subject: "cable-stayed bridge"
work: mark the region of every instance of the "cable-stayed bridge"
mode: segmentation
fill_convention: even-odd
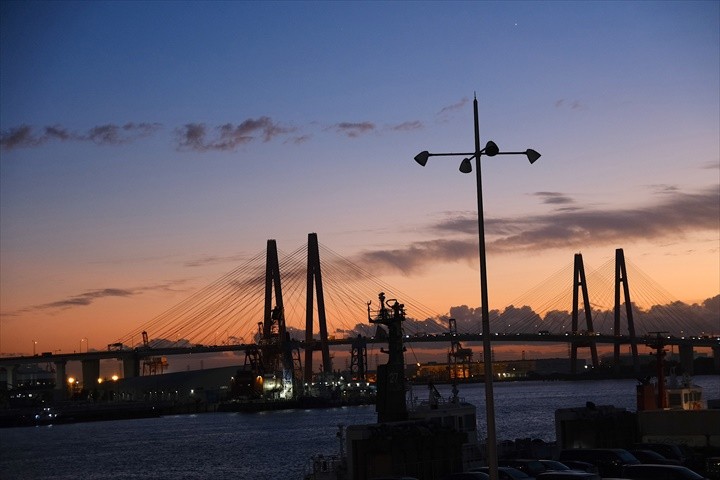
[[[262,321],[265,295],[266,254],[263,250],[191,296],[159,315],[118,338],[117,342],[130,346],[139,346],[143,330],[151,334],[150,344],[158,346],[209,345],[228,345],[253,342],[258,333],[258,322]],[[327,327],[330,335],[339,338],[361,334],[373,335],[367,320],[366,304],[377,297],[378,292],[384,292],[388,298],[397,298],[405,304],[408,317],[404,329],[409,336],[447,332],[449,313],[439,313],[319,243]],[[534,334],[542,331],[554,334],[563,334],[571,331],[573,299],[573,262],[571,261],[544,281],[518,297],[505,310],[491,310],[491,332],[506,334]],[[720,333],[720,318],[709,318],[702,308],[685,305],[674,298],[633,263],[626,260],[628,282],[631,288],[636,334],[641,336],[656,332],[664,332],[677,337],[705,336]],[[307,313],[307,244],[287,253],[278,250],[286,324],[292,336],[303,338]],[[614,259],[595,269],[588,269],[586,281],[595,332],[614,336]],[[457,321],[458,334],[482,334],[480,322],[475,318],[464,318]],[[623,300],[620,325],[627,326],[627,314]],[[313,303],[313,315],[318,318],[317,304]],[[586,315],[581,305],[580,316]],[[620,334],[628,334],[627,327]]]
[[[480,341],[482,336],[479,310],[462,307],[451,309],[450,314],[440,314],[318,242],[316,234],[309,234],[307,244],[288,253],[278,250],[274,240],[268,240],[268,247],[171,308],[120,337],[104,351],[49,356],[41,361],[55,362],[59,375],[64,373],[64,362],[80,360],[92,377],[102,358],[122,358],[126,377],[138,375],[141,359],[152,356],[245,350],[247,362],[263,362],[274,356],[275,366],[301,367],[300,349],[305,351],[305,379],[312,375],[313,351],[321,351],[324,372],[332,369],[328,348],[333,345],[350,345],[354,360],[368,343],[384,343],[384,337],[368,321],[371,302],[380,292],[403,303],[407,316],[403,326],[407,341],[421,343]],[[586,274],[581,254],[540,284],[521,295],[504,310],[491,310],[490,331],[493,342],[556,342],[571,345],[571,362],[577,358],[577,349],[590,348],[593,364],[597,365],[597,344],[613,344],[617,363],[620,345],[630,345],[637,359],[637,344],[656,340],[660,335],[666,345],[678,345],[682,356],[692,361],[693,347],[712,347],[716,361],[720,354],[720,321],[716,307],[690,306],[676,300],[634,264],[625,260],[622,250],[616,250],[616,257]],[[37,362],[36,356],[0,359],[0,366]]]

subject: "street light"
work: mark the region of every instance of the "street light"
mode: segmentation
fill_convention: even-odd
[[[79,353],[82,353],[82,343],[85,342],[89,341],[88,340],[87,338],[81,338],[80,343],[80,348]],[[88,351],[88,347],[87,342],[86,345],[86,352]]]
[[[490,157],[498,155],[526,155],[531,164],[538,160],[541,156],[536,150],[528,149],[523,152],[501,152],[496,144],[490,140],[482,150],[480,144],[477,97],[473,99],[474,114],[475,151],[468,153],[432,153],[424,151],[415,156],[415,161],[422,166],[426,165],[428,159],[432,156],[466,156],[459,168],[462,173],[470,173],[472,170],[471,159],[476,158],[476,174],[479,250],[482,327],[483,358],[484,364],[484,383],[486,402],[487,443],[487,452],[489,472],[492,480],[498,480],[497,442],[496,437],[494,401],[491,344],[489,321],[487,275],[482,193],[481,168],[480,162],[482,154]]]

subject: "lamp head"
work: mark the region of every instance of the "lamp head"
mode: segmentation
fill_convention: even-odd
[[[471,158],[465,158],[461,163],[460,167],[459,168],[460,172],[465,173],[471,173],[472,169]]]
[[[422,166],[425,166],[430,155],[428,151],[423,151],[414,157],[414,158],[416,162]]]
[[[530,163],[532,164],[536,161],[541,157],[541,154],[536,151],[532,149],[527,149],[525,153],[527,156]]]
[[[488,141],[484,150],[483,150],[485,155],[488,156],[494,156],[498,154],[499,152],[499,147],[492,141]]]

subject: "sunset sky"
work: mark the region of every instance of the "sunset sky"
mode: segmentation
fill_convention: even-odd
[[[284,252],[296,250],[316,231],[320,242],[442,314],[457,305],[479,306],[475,177],[458,172],[460,157],[432,158],[423,169],[412,160],[419,151],[464,152],[473,150],[472,98],[478,96],[482,143],[492,139],[505,151],[536,149],[543,157],[531,166],[524,157],[482,157],[491,308],[501,308],[583,253],[587,265],[600,265],[614,257],[616,247],[676,299],[693,304],[720,294],[720,3],[715,1],[609,2],[21,2],[0,2],[0,353],[85,349],[103,348],[264,249],[271,237]]]

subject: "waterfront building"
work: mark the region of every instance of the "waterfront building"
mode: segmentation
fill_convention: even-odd
[[[407,375],[411,380],[441,382],[462,381],[482,381],[484,374],[484,362],[461,363],[463,364],[438,362],[407,364]],[[571,365],[568,359],[551,358],[549,359],[528,359],[493,362],[493,372],[496,380],[522,380],[547,375],[565,375],[571,373]],[[576,366],[579,372],[585,368],[585,360],[578,359]]]

